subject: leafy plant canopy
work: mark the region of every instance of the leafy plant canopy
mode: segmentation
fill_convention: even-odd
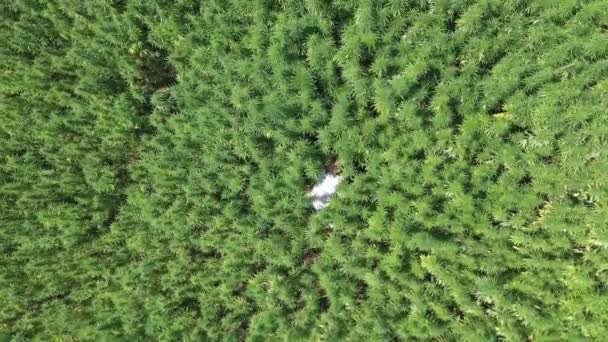
[[[300,340],[491,341],[602,340],[608,332],[608,0],[237,0],[181,1],[141,0],[7,0],[0,3],[0,332],[13,340],[203,340],[296,341]],[[331,158],[340,163],[340,184],[328,207],[316,212],[308,194]]]

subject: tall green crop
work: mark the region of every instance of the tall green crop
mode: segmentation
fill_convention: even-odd
[[[608,332],[608,154],[608,2],[599,0],[272,1],[112,1],[8,1],[0,6],[0,279],[0,333],[18,340],[329,340],[472,340],[601,340]],[[328,208],[315,212],[307,193],[333,158],[337,160],[343,180]]]

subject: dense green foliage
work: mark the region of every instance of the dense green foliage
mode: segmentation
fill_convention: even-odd
[[[0,3],[0,333],[21,340],[36,338],[202,340],[456,340],[460,341],[601,340],[608,335],[608,0],[287,0],[189,1],[11,0]],[[345,178],[329,208],[314,212],[305,188],[318,179],[326,159],[336,155]]]

